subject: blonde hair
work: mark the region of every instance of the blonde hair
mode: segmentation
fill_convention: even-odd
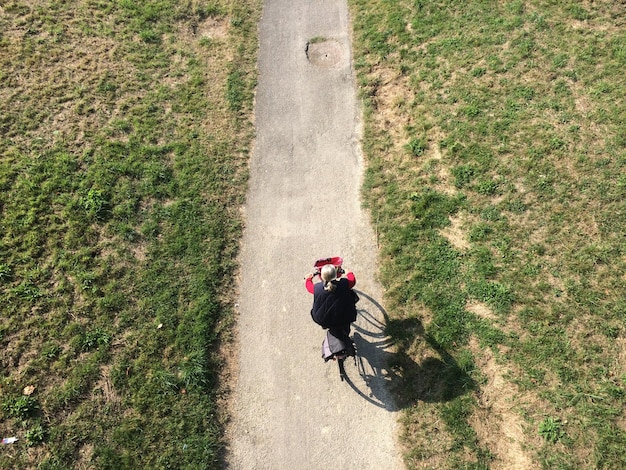
[[[334,291],[336,287],[331,281],[337,277],[337,272],[335,266],[331,264],[327,264],[322,267],[320,276],[324,284],[324,290],[329,291]]]

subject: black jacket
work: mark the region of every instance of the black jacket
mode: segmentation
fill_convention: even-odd
[[[313,320],[324,328],[330,328],[348,325],[356,320],[357,312],[355,302],[355,297],[353,291],[349,288],[348,279],[343,278],[331,281],[337,287],[333,292],[324,290],[324,283],[317,283],[314,287],[314,298],[313,307],[311,313]]]

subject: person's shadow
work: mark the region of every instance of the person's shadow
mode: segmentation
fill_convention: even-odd
[[[358,290],[361,301],[357,304],[358,312],[357,322],[353,325],[354,331],[353,339],[357,348],[356,367],[346,367],[347,376],[346,381],[360,396],[377,406],[393,411],[413,406],[419,401],[430,402],[446,402],[477,388],[477,383],[462,369],[453,357],[430,336],[426,334],[421,321],[415,318],[391,320],[382,306],[374,298]],[[411,357],[408,351],[415,338],[423,338],[433,351],[433,355],[424,359],[419,365]],[[350,364],[350,359],[346,359],[346,365]]]

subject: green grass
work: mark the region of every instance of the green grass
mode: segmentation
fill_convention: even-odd
[[[357,80],[365,114],[364,149],[368,164],[363,193],[381,244],[381,273],[391,317],[388,332],[394,337],[405,377],[398,401],[409,404],[403,421],[408,468],[486,468],[495,463],[512,466],[511,452],[522,448],[528,464],[546,468],[619,468],[626,465],[623,397],[626,392],[623,337],[626,313],[624,217],[625,213],[626,109],[623,96],[626,37],[623,31],[624,6],[613,2],[488,2],[351,0]],[[507,379],[506,393],[494,389],[494,376],[457,395],[426,400],[411,382],[430,379],[421,374],[421,364],[432,356],[457,358],[469,354],[482,364],[493,358],[490,370],[475,370],[478,378],[488,373]],[[507,402],[524,424],[515,449],[507,449],[500,411],[485,409],[480,398],[486,394]],[[394,326],[410,320],[423,326],[409,336]],[[473,424],[484,411],[495,418],[489,428]],[[432,429],[437,429],[445,446],[432,445]]]
[[[0,333],[2,436],[15,435],[21,439],[0,457],[0,468],[217,468],[224,443],[220,372],[224,362],[218,347],[232,319],[230,283],[241,227],[238,209],[245,195],[248,149],[252,134],[251,116],[259,2],[197,1],[180,3],[167,0],[75,3],[27,0],[5,3],[0,18],[0,296],[3,307]],[[30,397],[21,393],[29,384],[36,388]]]
[[[392,366],[399,376],[397,396],[403,407],[403,441],[408,468],[484,468],[513,465],[512,457],[521,454],[536,468],[620,468],[626,466],[624,335],[625,306],[626,140],[624,6],[618,2],[487,2],[352,0],[355,66],[365,115],[364,151],[368,162],[363,194],[380,238],[381,276],[387,292],[388,332],[397,344]],[[2,468],[218,468],[224,446],[220,343],[228,337],[232,300],[229,288],[241,225],[238,209],[245,195],[259,2],[210,1],[174,2],[170,0],[66,3],[41,0],[6,2],[0,15],[0,335],[2,436],[21,437],[0,459]],[[511,419],[520,431],[514,443],[503,429]]]

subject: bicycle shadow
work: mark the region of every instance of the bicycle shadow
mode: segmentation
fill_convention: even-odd
[[[396,411],[413,406],[420,401],[429,402],[446,402],[475,389],[478,385],[459,365],[455,359],[429,335],[427,335],[420,320],[416,318],[390,320],[384,308],[374,299],[361,291],[357,291],[360,297],[357,322],[353,324],[354,333],[353,338],[357,348],[356,371],[352,366],[347,372],[346,382],[357,393],[372,404],[391,411]],[[412,343],[417,338],[423,339],[436,354],[425,358],[418,365],[408,352]]]

